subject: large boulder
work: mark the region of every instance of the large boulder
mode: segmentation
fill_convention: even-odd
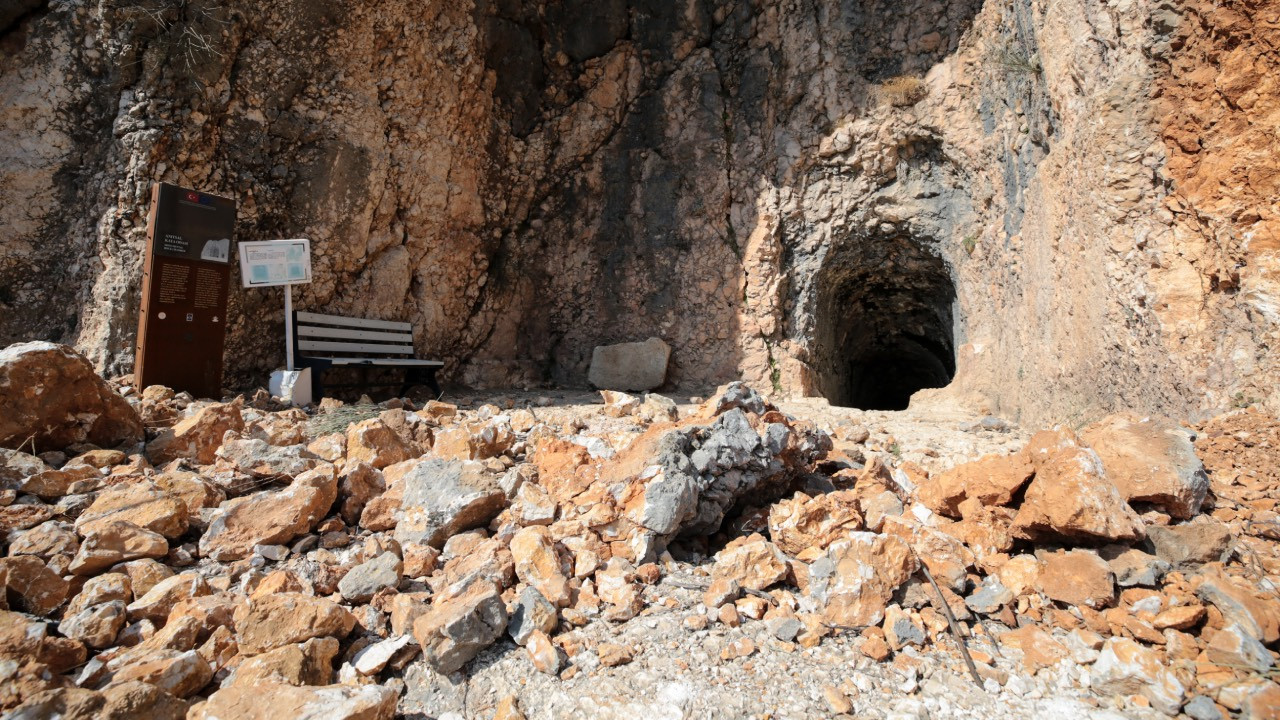
[[[403,488],[400,519],[395,529],[395,539],[401,543],[414,543],[441,548],[449,537],[469,529],[485,526],[507,506],[508,502],[496,479],[479,463],[429,459],[420,462],[399,480]]]
[[[285,490],[265,491],[226,501],[220,505],[199,542],[200,555],[222,561],[237,560],[248,556],[257,544],[284,544],[310,531],[325,517],[337,498],[337,479],[332,465],[326,465],[299,475]]]
[[[1112,415],[1082,431],[1082,439],[1099,454],[1108,476],[1126,500],[1132,503],[1146,503],[1161,508],[1175,518],[1188,519],[1197,514],[1209,488],[1209,480],[1192,444],[1193,435],[1170,420],[1158,417],[1141,417],[1127,413]]]
[[[603,389],[630,391],[645,391],[659,387],[665,382],[671,350],[667,344],[658,338],[650,338],[645,341],[594,347],[588,378],[593,386]]]
[[[1034,540],[1063,538],[1073,540],[1112,541],[1141,539],[1145,537],[1145,527],[1140,517],[1127,503],[1105,472],[1099,456],[1092,450],[1076,446],[1059,450],[1040,463],[1034,478],[1027,488],[1024,501],[1014,519],[1013,530],[1017,535]]]
[[[86,442],[105,447],[140,441],[143,437],[143,425],[138,412],[95,372],[88,360],[70,348],[59,344],[38,341],[12,345],[0,351],[0,404],[5,410],[0,416],[0,447],[14,448],[35,446],[40,452],[64,448],[72,444]]]

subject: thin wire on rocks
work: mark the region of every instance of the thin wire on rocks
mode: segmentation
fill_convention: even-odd
[[[946,599],[925,563],[921,560],[917,553],[916,557],[919,564],[920,571],[928,581],[937,595],[939,608],[947,619],[949,628],[971,675],[976,685],[980,688],[986,689],[968,650],[963,634],[960,630],[959,624],[946,601]],[[913,548],[912,553],[916,554]]]

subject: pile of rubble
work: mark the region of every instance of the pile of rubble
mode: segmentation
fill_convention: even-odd
[[[398,712],[405,669],[416,662],[464,680],[471,660],[494,644],[513,643],[537,671],[565,680],[633,662],[644,646],[586,642],[576,629],[625,622],[671,600],[653,591],[663,582],[697,590],[703,603],[682,622],[688,632],[761,623],[783,647],[803,649],[850,637],[865,657],[894,662],[919,650],[968,657],[981,684],[994,692],[1010,681],[1010,661],[1031,673],[1070,666],[1081,685],[1125,708],[1194,717],[1271,717],[1280,706],[1280,689],[1271,678],[1280,631],[1276,500],[1280,423],[1252,412],[1226,416],[1204,426],[1199,440],[1214,486],[1197,456],[1192,433],[1160,419],[1116,415],[1076,433],[1062,428],[1037,433],[1019,453],[982,458],[933,475],[886,452],[839,450],[816,424],[784,415],[754,390],[737,383],[683,412],[668,398],[607,393],[596,424],[535,407],[460,407],[440,402],[347,406],[326,400],[315,415],[278,406],[266,395],[202,403],[164,388],[107,387],[101,381],[64,403],[28,401],[0,457],[0,586],[0,708],[16,717],[391,718]],[[0,380],[17,378],[24,363],[76,365],[43,347],[0,357]],[[134,419],[117,423],[116,450],[88,444],[105,407]],[[722,661],[748,658],[760,649],[746,635],[723,647]],[[517,698],[506,698],[496,709],[498,718],[522,717]],[[849,711],[839,689],[827,698],[833,712]],[[0,393],[44,394],[2,381]]]

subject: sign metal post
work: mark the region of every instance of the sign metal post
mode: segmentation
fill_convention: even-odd
[[[289,400],[296,405],[306,405],[310,400],[310,369],[297,370],[295,366],[293,332],[292,285],[311,282],[310,241],[306,238],[255,242],[243,242],[238,245],[243,287],[285,286],[284,306],[285,322],[286,368],[272,374],[271,385],[272,394]]]

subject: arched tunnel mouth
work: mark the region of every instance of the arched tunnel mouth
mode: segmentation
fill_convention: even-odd
[[[812,348],[819,389],[832,405],[873,410],[906,410],[913,394],[921,389],[946,387],[955,375],[954,308],[956,291],[945,261],[930,249],[927,239],[891,231],[853,237],[831,250],[817,278],[817,310]]]

